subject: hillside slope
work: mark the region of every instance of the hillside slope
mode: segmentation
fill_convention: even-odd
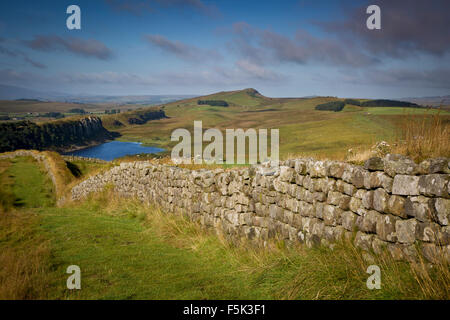
[[[225,133],[225,129],[249,128],[280,129],[280,155],[284,157],[294,154],[305,156],[328,157],[341,159],[346,156],[348,149],[363,148],[369,148],[380,140],[393,141],[397,136],[409,114],[419,117],[424,115],[437,113],[439,111],[416,108],[388,107],[362,107],[348,104],[339,112],[314,110],[317,105],[330,102],[347,100],[333,97],[293,98],[270,98],[264,96],[253,89],[246,89],[236,91],[222,92],[161,105],[168,118],[150,122],[143,125],[131,125],[113,128],[122,135],[120,139],[124,141],[138,141],[151,146],[156,146],[169,149],[177,143],[170,141],[171,132],[179,128],[186,128],[192,132],[194,121],[202,121],[204,129],[211,128],[219,128]],[[220,100],[228,102],[228,107],[204,105],[199,105],[197,100]],[[450,119],[450,113],[442,111],[440,115],[443,120]]]

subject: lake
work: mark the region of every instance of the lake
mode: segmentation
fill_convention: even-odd
[[[141,145],[143,144],[136,142],[130,142],[112,141],[95,146],[71,152],[64,153],[64,155],[78,156],[83,157],[95,158],[103,160],[109,161],[128,155],[133,155],[145,153],[152,154],[164,151],[164,149],[153,147],[146,147]]]

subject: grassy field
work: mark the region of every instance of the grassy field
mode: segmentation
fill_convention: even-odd
[[[368,259],[350,244],[339,244],[332,250],[325,248],[285,247],[282,242],[273,242],[267,250],[245,246],[236,247],[218,236],[179,216],[166,214],[157,208],[145,206],[132,199],[121,199],[107,190],[82,203],[74,203],[62,208],[49,206],[48,199],[52,198],[48,181],[38,165],[28,158],[18,158],[13,161],[0,162],[0,183],[19,194],[37,193],[36,195],[0,216],[0,281],[0,299],[370,299],[449,299],[449,266],[440,266],[430,269],[421,264],[396,262],[386,256]],[[367,267],[372,264],[380,265],[382,272],[382,290],[367,290]],[[78,265],[81,269],[81,290],[71,291],[65,287],[67,278],[66,269],[69,265]],[[17,172],[16,168],[26,168],[23,174],[32,177],[34,184],[23,183],[23,176]],[[37,202],[42,206],[35,208]]]
[[[216,107],[204,105],[197,105],[198,98],[169,103],[163,106],[166,114],[170,118],[155,121],[151,121],[143,125],[126,125],[122,127],[106,127],[123,135],[118,140],[142,142],[147,145],[161,147],[169,149],[177,143],[169,141],[172,131],[178,128],[186,128],[192,132],[194,120],[202,120],[204,129],[213,128],[225,129],[254,128],[280,129],[280,154],[283,159],[291,155],[314,156],[341,159],[345,158],[348,149],[369,148],[377,142],[384,140],[393,143],[401,137],[402,123],[408,115],[429,116],[438,113],[443,120],[443,126],[448,127],[450,123],[450,112],[413,108],[377,107],[362,107],[346,105],[342,112],[319,111],[314,109],[316,105],[336,100],[336,98],[322,97],[305,99],[299,98],[267,98],[250,89],[238,91],[223,92],[203,97],[200,99],[223,100],[229,103],[230,107]],[[108,118],[107,125],[120,115],[103,117]]]

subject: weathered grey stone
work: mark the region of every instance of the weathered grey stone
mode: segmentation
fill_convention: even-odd
[[[316,219],[308,217],[302,217],[302,228],[305,233],[310,234],[312,233],[312,229],[314,225],[318,220],[319,219]]]
[[[367,191],[362,189],[358,189],[356,193],[354,194],[354,198],[355,197],[362,200]]]
[[[414,219],[410,219],[408,220],[400,220],[396,221],[396,232],[398,240],[398,242],[403,243],[410,244],[414,243],[415,239],[416,229],[418,222]]]
[[[433,204],[430,198],[428,198],[421,196],[415,197],[408,197],[405,202],[405,212],[407,216],[414,217],[418,220],[424,222],[431,221],[434,219],[433,208]]]
[[[279,220],[281,221],[283,217],[283,209],[279,207],[276,205],[271,205],[269,208],[270,212],[269,213],[270,218],[274,219]]]
[[[366,189],[370,189],[383,188],[388,192],[392,192],[392,189],[393,179],[388,176],[383,172],[371,172],[370,174],[365,177],[364,185]]]
[[[300,175],[305,175],[306,173],[306,161],[302,159],[300,160],[295,160],[295,164],[294,169],[295,167],[295,172]]]
[[[416,239],[426,242],[433,242],[437,243],[440,237],[440,226],[434,223],[430,222],[424,223],[421,222],[417,224],[415,231]]]
[[[446,174],[433,174],[429,175],[421,176],[419,182],[419,190],[420,194],[428,196],[432,196],[447,197],[448,195],[446,188],[446,186],[450,178],[450,175]]]
[[[398,155],[387,155],[384,159],[384,170],[389,176],[393,177],[396,175],[415,175],[419,173],[419,166],[410,159],[404,156]]]
[[[350,211],[346,211],[342,213],[342,225],[345,229],[349,231],[353,231],[355,227],[355,223],[358,216],[354,213]]]
[[[399,218],[396,217],[391,215],[379,215],[377,219],[376,230],[377,235],[378,235],[381,240],[392,242],[396,242],[397,241],[397,237],[395,229],[396,221],[399,221]]]
[[[323,215],[325,204],[323,203],[315,203],[315,217],[321,219],[323,219]]]
[[[314,190],[314,180],[308,175],[309,176],[305,176],[305,178],[303,180],[303,187],[309,190]]]
[[[323,192],[316,192],[314,193],[313,194],[313,202],[325,202],[327,199],[327,194]]]
[[[326,165],[325,161],[316,161],[312,160],[307,162],[307,171],[311,176],[312,177],[324,177],[328,176],[328,169]]]
[[[274,178],[273,184],[275,191],[279,192],[284,194],[288,192],[289,183],[281,181],[281,179],[277,179],[279,178],[275,179]]]
[[[341,219],[342,209],[332,205],[325,205],[324,208],[323,217],[325,224],[331,226],[335,226],[339,224]]]
[[[358,231],[355,238],[355,246],[364,250],[368,251],[372,248],[372,244],[374,237],[373,235],[366,234],[362,232]]]
[[[420,169],[423,174],[444,173],[450,173],[449,165],[449,159],[447,158],[436,158],[434,159],[428,159],[421,162],[419,166]]]
[[[435,212],[435,221],[441,225],[445,226],[449,226],[450,216],[450,199],[437,198],[432,201]]]
[[[374,157],[369,159],[365,162],[364,167],[366,170],[375,171],[383,171],[384,169],[384,163],[382,159],[378,157]]]
[[[304,201],[300,201],[299,204],[299,213],[303,216],[313,217],[315,214],[314,206],[311,204]]]
[[[302,229],[302,216],[299,214],[294,214],[293,221],[293,226],[299,229]]]
[[[405,201],[406,199],[400,196],[394,195],[393,195],[389,197],[387,212],[391,213],[395,215],[403,218],[407,218],[407,215],[405,211]]]
[[[364,187],[364,182],[365,178],[370,174],[366,171],[365,171],[361,168],[354,168],[352,175],[351,182],[356,188],[360,188]]]
[[[376,211],[372,210],[370,211],[369,211],[364,215],[357,219],[357,224],[359,229],[364,232],[369,233],[376,233],[376,226],[381,214]]]
[[[330,174],[331,177],[340,178],[338,179],[342,178],[344,172],[347,166],[347,164],[346,163],[338,162],[332,162],[329,168]]]
[[[362,200],[359,199],[355,197],[351,197],[349,204],[349,209],[352,211],[356,213],[362,206]]]
[[[374,209],[380,212],[386,212],[387,210],[388,205],[389,197],[388,193],[383,189],[379,188],[374,191],[373,201],[373,205]]]
[[[419,195],[419,179],[421,179],[417,176],[397,175],[396,175],[394,179],[392,190],[393,195]]]
[[[283,166],[281,167],[280,168],[280,172],[279,179],[284,182],[288,182],[291,183],[295,182],[294,173],[295,175],[295,170],[289,167]]]
[[[384,188],[387,192],[392,193],[392,191],[394,179],[391,178],[387,175],[383,173],[377,173],[377,176],[379,180],[380,178],[382,188]]]
[[[321,221],[317,221],[313,226],[311,232],[312,235],[315,235],[321,238],[324,236],[324,232],[325,224]]]
[[[346,210],[348,209],[350,200],[350,197],[339,192],[329,192],[328,195],[327,199],[327,203],[330,204],[337,206],[339,206],[341,209]]]
[[[362,199],[362,203],[364,208],[369,209],[373,208],[373,198],[374,192],[372,191],[366,191],[363,196]]]
[[[353,196],[356,192],[357,191],[356,187],[350,184],[344,183],[343,186],[343,193],[349,196]]]

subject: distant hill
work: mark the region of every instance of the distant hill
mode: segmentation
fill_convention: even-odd
[[[43,97],[43,94],[37,91],[20,87],[13,86],[0,84],[0,100],[8,100],[29,99],[39,99]]]
[[[414,97],[404,98],[401,100],[407,101],[421,105],[426,106],[441,106],[441,105],[445,106],[449,106],[450,104],[450,95],[445,95],[447,96],[441,96],[421,97]]]
[[[178,94],[168,95],[128,95],[124,96],[114,95],[76,95],[64,93],[50,92],[42,92],[30,89],[15,86],[0,84],[0,100],[31,101],[39,100],[41,101],[64,102],[71,103],[94,104],[104,103],[123,104],[136,104],[151,105],[162,104],[184,99],[195,97],[195,95],[182,95]]]
[[[225,101],[231,105],[243,106],[247,106],[251,107],[260,105],[265,104],[273,99],[266,97],[261,94],[256,90],[252,88],[247,88],[247,89],[232,91],[224,91],[216,93],[195,98],[195,101],[199,100],[216,100]]]
[[[179,100],[195,97],[195,95],[139,95],[117,96],[100,95],[94,96],[69,97],[65,99],[65,102],[78,103],[103,103],[126,104],[133,104],[152,105],[168,103]]]

